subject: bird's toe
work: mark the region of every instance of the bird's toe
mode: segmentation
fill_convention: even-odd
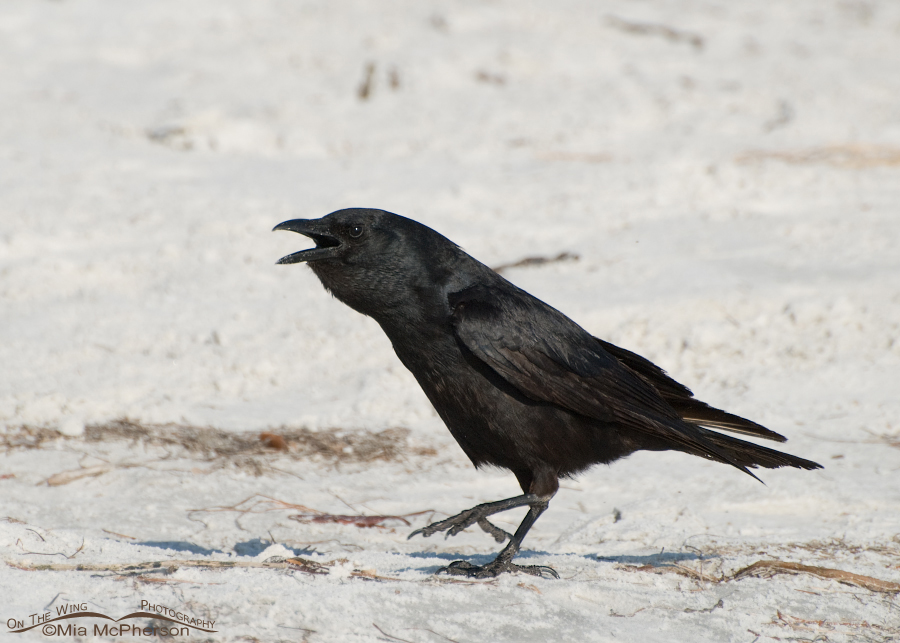
[[[485,518],[477,521],[482,530],[492,536],[498,543],[502,543],[508,539],[512,540],[512,535],[504,530],[497,527]]]
[[[552,568],[548,566],[518,566],[522,572],[542,577],[548,577],[556,579],[560,578],[559,574]]]
[[[466,561],[455,561],[446,567],[440,569],[435,573],[479,579],[494,578],[504,573],[522,573],[542,577],[559,579],[559,574],[549,566],[523,566],[496,560],[483,566],[474,565]]]
[[[435,574],[444,574],[456,576],[464,576],[470,578],[491,578],[496,576],[500,573],[490,569],[486,566],[480,566],[474,565],[466,561],[455,561],[446,567],[439,569]]]

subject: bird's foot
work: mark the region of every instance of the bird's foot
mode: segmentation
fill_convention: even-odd
[[[466,561],[454,561],[448,566],[440,569],[436,573],[480,579],[496,577],[503,573],[522,573],[542,577],[559,578],[559,574],[549,566],[527,566],[517,565],[507,561],[501,561],[499,558],[483,566],[474,565]]]
[[[496,513],[483,505],[480,505],[449,518],[432,524],[412,532],[408,538],[421,534],[425,538],[442,531],[447,531],[445,537],[454,536],[470,526],[477,524],[484,531],[490,535],[499,543],[512,538],[511,534],[497,527],[487,520],[487,516]]]

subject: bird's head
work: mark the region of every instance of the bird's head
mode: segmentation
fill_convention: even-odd
[[[280,259],[277,264],[307,263],[324,285],[334,296],[359,312],[378,318],[393,307],[407,304],[415,299],[412,294],[422,292],[422,284],[438,286],[445,284],[461,257],[467,257],[457,246],[435,231],[410,219],[381,210],[357,208],[336,211],[319,219],[296,219],[280,223],[273,230],[287,230],[307,236],[315,242],[315,247],[290,254]]]
[[[274,227],[273,231],[286,230],[305,235],[315,242],[315,247],[290,254],[278,260],[277,264],[290,264],[304,262],[312,264],[318,262],[343,263],[364,252],[372,245],[372,236],[379,236],[375,228],[379,211],[356,208],[334,212],[320,219],[296,219],[283,222]],[[379,242],[376,238],[375,245]]]

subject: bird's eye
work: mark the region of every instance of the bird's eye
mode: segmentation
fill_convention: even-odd
[[[349,233],[350,238],[358,238],[362,236],[363,232],[363,227],[359,225],[355,225],[350,228]]]

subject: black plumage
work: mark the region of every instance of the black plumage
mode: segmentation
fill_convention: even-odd
[[[786,438],[751,421],[708,406],[649,360],[594,337],[560,312],[517,287],[430,228],[409,219],[378,209],[344,209],[317,220],[291,220],[274,229],[295,231],[313,239],[317,247],[285,256],[279,263],[307,262],[332,295],[357,311],[375,319],[387,335],[402,363],[410,370],[464,452],[476,466],[495,465],[512,471],[524,495],[478,506],[413,533],[428,536],[443,530],[450,536],[476,523],[500,542],[510,537],[510,542],[494,561],[482,567],[458,560],[443,571],[482,578],[508,571],[556,574],[548,567],[514,565],[512,561],[525,535],[558,489],[558,480],[599,463],[609,463],[639,450],[677,450],[734,466],[752,476],[750,467],[818,469],[818,464],[713,431],[706,427],[783,442]],[[526,505],[530,510],[513,536],[487,521],[491,514]]]

